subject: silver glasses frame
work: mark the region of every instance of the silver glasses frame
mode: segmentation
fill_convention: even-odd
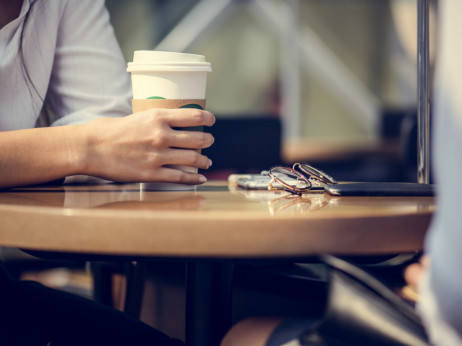
[[[306,163],[302,163],[296,162],[292,167],[284,166],[274,166],[268,171],[268,175],[272,178],[268,186],[268,190],[283,190],[291,193],[300,195],[311,190],[313,186],[320,186],[323,184],[336,184],[337,180],[324,172]],[[292,185],[281,179],[276,174],[278,170],[286,170],[295,176],[297,181],[303,181],[307,186],[302,188]],[[274,183],[278,183],[281,187],[275,187]]]
[[[338,184],[337,180],[332,177],[323,171],[305,163],[298,163],[298,162],[293,164],[292,169],[297,170],[297,168],[304,173],[308,175],[310,180],[312,179],[322,183],[325,184]]]

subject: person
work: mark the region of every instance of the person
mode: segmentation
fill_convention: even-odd
[[[167,165],[185,165],[205,169],[211,165],[211,160],[194,149],[208,148],[215,141],[210,134],[177,130],[183,127],[212,126],[215,120],[211,112],[194,109],[154,109],[131,115],[130,105],[131,93],[129,77],[103,0],[60,1],[40,0],[0,0],[0,189],[48,182],[74,175],[87,175],[120,182],[148,182],[157,181],[200,184],[207,180],[202,174],[182,172]],[[83,298],[52,290],[36,283],[11,280],[0,264],[0,345],[177,345],[181,343],[122,313]],[[37,127],[43,121],[44,108],[53,116],[51,126]]]
[[[428,258],[421,268],[422,275],[418,280],[419,302],[418,309],[433,345],[462,345],[462,265],[462,253],[459,248],[462,243],[462,227],[459,204],[462,189],[460,183],[460,172],[462,168],[462,158],[460,151],[462,144],[462,101],[460,97],[462,90],[462,71],[460,65],[462,58],[462,46],[460,39],[462,32],[462,24],[459,16],[462,11],[462,2],[455,0],[439,1],[438,8],[440,12],[438,49],[436,58],[437,65],[434,98],[434,133],[432,150],[433,165],[438,191],[436,214],[434,218],[425,243],[425,251]]]
[[[436,75],[434,94],[432,148],[432,164],[436,182],[437,194],[435,215],[425,240],[424,253],[420,261],[408,266],[404,273],[405,279],[409,285],[417,289],[418,295],[416,310],[421,318],[432,345],[462,345],[462,253],[459,248],[462,242],[462,221],[460,215],[460,197],[462,193],[462,186],[460,182],[460,173],[462,169],[462,156],[460,152],[462,145],[462,100],[460,96],[462,89],[462,45],[460,41],[462,34],[462,23],[460,19],[462,4],[461,0],[441,0],[438,4],[438,41],[436,57]],[[307,321],[281,318],[271,319],[250,318],[242,321],[232,328],[223,340],[222,346],[244,345],[299,345],[299,339],[307,325]]]
[[[20,281],[9,279],[4,271],[0,270],[0,345],[37,346],[102,346],[106,345],[123,346],[127,345],[146,346],[178,346],[184,344],[179,340],[171,338],[144,323],[108,306],[97,303],[89,299],[65,292],[52,289],[32,281]]]
[[[164,166],[171,164],[192,166],[205,169],[211,165],[211,161],[194,149],[203,149],[213,144],[213,136],[203,132],[178,131],[172,128],[195,126],[211,126],[214,122],[214,116],[208,111],[186,109],[178,110],[151,110],[126,117],[121,116],[130,114],[131,89],[126,66],[102,2],[85,1],[76,3],[71,1],[21,0],[1,0],[0,22],[1,26],[0,115],[0,187],[5,187],[45,182],[77,174],[89,175],[122,182],[147,182],[158,181],[200,184],[206,181],[204,175],[186,172]],[[52,109],[57,118],[49,128],[34,128],[44,104]]]

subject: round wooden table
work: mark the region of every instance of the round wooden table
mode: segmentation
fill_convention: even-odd
[[[321,193],[306,194],[301,197],[291,196],[284,192],[248,191],[229,188],[227,182],[210,182],[191,191],[167,191],[161,192],[140,190],[139,184],[117,184],[45,186],[7,190],[0,192],[0,245],[38,250],[91,254],[182,257],[243,258],[268,257],[296,257],[322,253],[351,254],[381,254],[414,251],[422,248],[423,239],[434,210],[434,199],[430,197],[334,197]]]
[[[212,181],[191,191],[143,191],[138,184],[77,184],[57,186],[36,186],[0,191],[0,246],[13,247],[37,251],[84,256],[114,256],[132,259],[180,259],[188,263],[187,279],[186,338],[188,345],[215,345],[230,326],[232,262],[236,260],[261,260],[270,259],[295,260],[325,253],[359,255],[393,254],[420,250],[434,210],[434,199],[430,197],[334,197],[321,193],[306,194],[300,197],[281,192],[238,190],[221,181]]]

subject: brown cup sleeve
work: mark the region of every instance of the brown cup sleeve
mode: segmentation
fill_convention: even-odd
[[[135,113],[147,110],[153,108],[165,108],[169,109],[186,108],[190,108],[205,109],[206,99],[132,99],[132,111]]]

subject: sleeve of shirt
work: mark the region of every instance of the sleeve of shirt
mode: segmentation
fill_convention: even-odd
[[[419,304],[419,309],[432,341],[436,345],[462,345],[462,219],[461,210],[462,186],[461,182],[462,162],[462,70],[460,66],[462,59],[462,46],[460,38],[462,34],[462,22],[459,17],[462,12],[462,0],[447,0],[440,3],[440,15],[439,22],[440,38],[438,42],[437,75],[435,87],[435,104],[433,120],[433,165],[438,190],[436,216],[432,223],[426,242],[426,250],[430,258],[430,267],[420,284],[421,298]]]
[[[61,19],[59,24],[56,49],[47,100],[59,118],[52,125],[63,125],[87,122],[97,117],[106,116],[124,116],[131,113],[130,101],[131,97],[131,89],[129,76],[126,70],[126,64],[110,23],[109,14],[104,5],[104,0],[68,0],[63,5]]]

